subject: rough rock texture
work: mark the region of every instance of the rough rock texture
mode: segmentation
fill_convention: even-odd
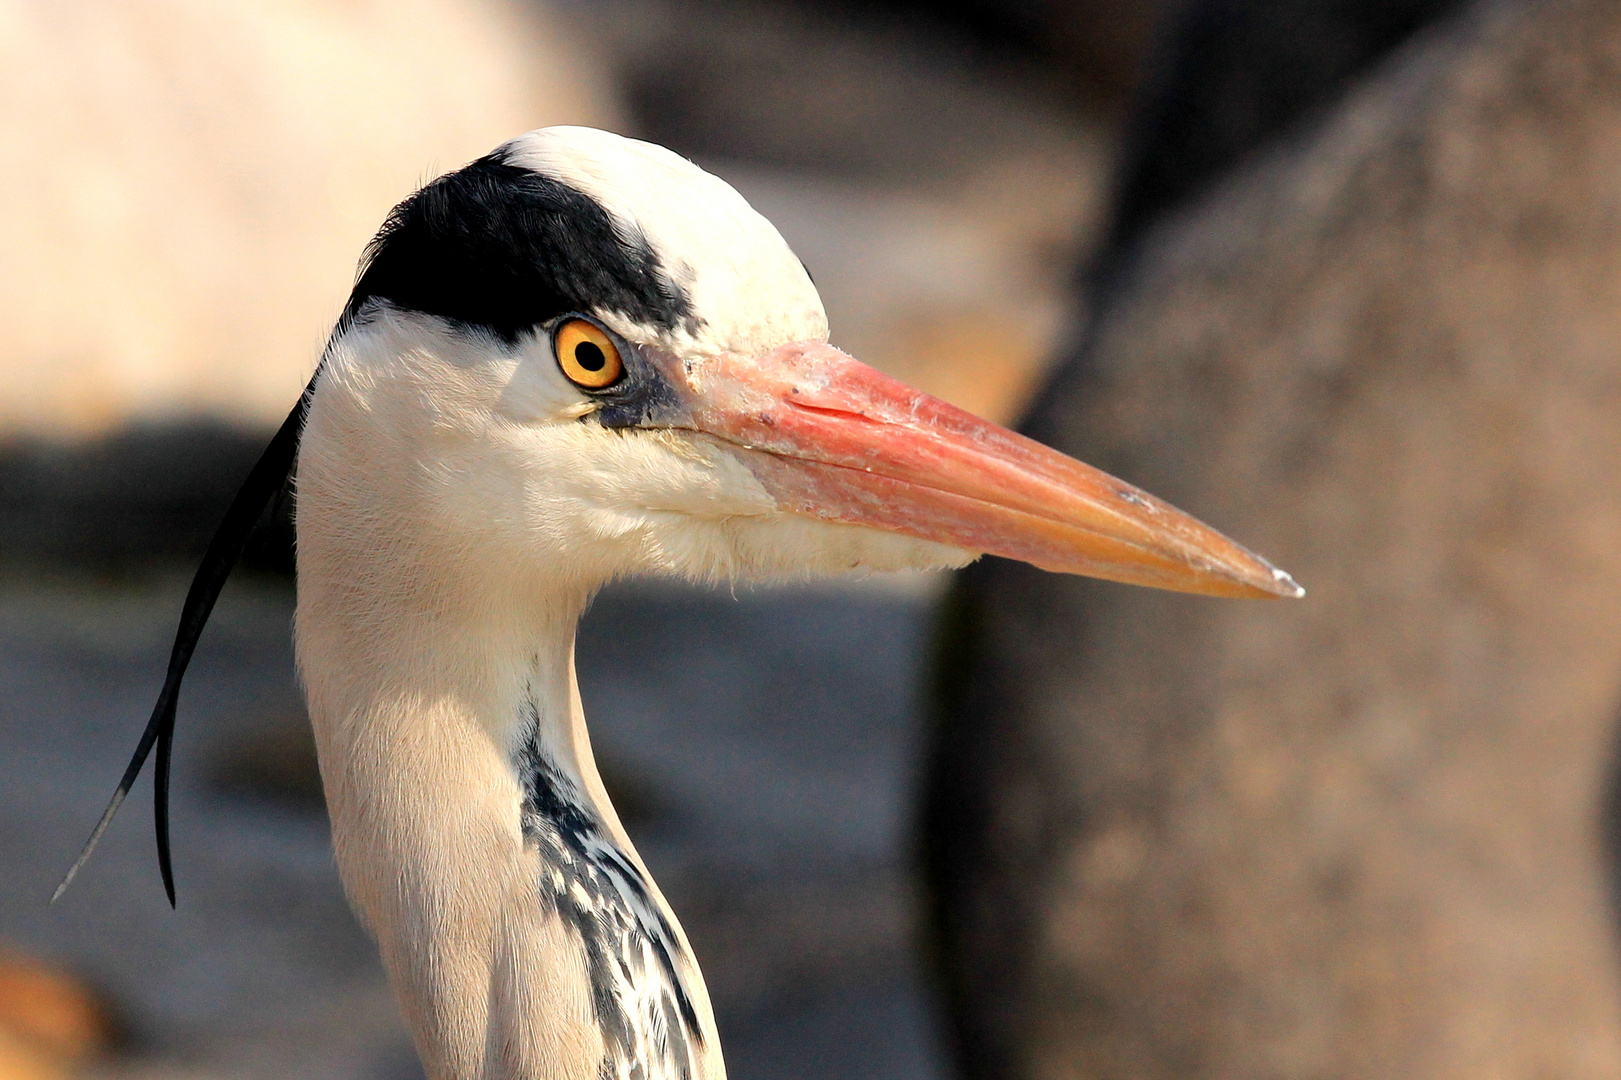
[[[1184,0],[1169,5],[1127,128],[1117,179],[1117,200],[1103,262],[1131,243],[1164,211],[1204,193],[1215,181],[1257,151],[1315,121],[1340,98],[1351,81],[1437,19],[1464,6],[1461,0]]]
[[[879,0],[818,0],[822,6],[844,11],[880,12],[888,18],[951,33],[954,43],[996,63],[1038,60],[1047,65],[1046,79],[1092,106],[1114,113],[1127,105],[1161,10],[1175,5],[1178,0]]]
[[[1352,1078],[1609,1077],[1621,1075],[1621,991],[1607,891],[1603,818],[1621,689],[1621,8],[1610,0],[1486,3],[1355,93],[1314,137],[1243,176],[1151,237],[1082,356],[1061,373],[1027,430],[1177,503],[1279,561],[1311,590],[1300,604],[1234,603],[1170,596],[988,563],[957,594],[925,843],[961,1044],[974,1077]]]

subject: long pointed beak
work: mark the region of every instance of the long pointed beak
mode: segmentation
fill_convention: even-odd
[[[1188,515],[1131,485],[890,378],[821,342],[796,342],[744,362],[722,358],[685,365],[691,425],[743,448],[742,459],[784,510],[887,530],[1022,561],[1047,569],[1179,591],[1229,597],[1299,597],[1304,592],[1286,573]]]

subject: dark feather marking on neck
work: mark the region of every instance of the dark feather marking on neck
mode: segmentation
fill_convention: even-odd
[[[632,1018],[615,994],[620,978],[641,974],[638,947],[645,943],[655,955],[664,986],[660,1002],[668,1056],[678,1063],[682,1080],[691,1079],[691,1057],[687,1043],[705,1043],[696,1012],[673,953],[682,949],[677,935],[652,896],[642,873],[614,844],[571,780],[560,772],[539,743],[537,709],[531,700],[526,705],[527,736],[515,762],[524,794],[521,825],[525,841],[539,849],[545,869],[557,876],[552,884],[542,883],[547,900],[579,936],[585,951],[595,1013],[608,1054],[603,1063],[604,1076],[618,1075],[611,1069],[614,1054],[634,1067],[629,1058],[637,1052]],[[629,893],[635,904],[628,904],[621,890]]]

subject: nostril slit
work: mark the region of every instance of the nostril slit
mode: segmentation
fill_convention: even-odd
[[[850,410],[814,405],[791,400],[788,404],[799,410],[849,420],[854,420],[877,424],[882,422],[866,414]]]

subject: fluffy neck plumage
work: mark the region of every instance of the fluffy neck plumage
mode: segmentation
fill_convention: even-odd
[[[650,1080],[719,1080],[723,1075],[708,1002],[686,942],[631,846],[603,790],[589,747],[573,666],[573,631],[590,593],[565,570],[530,561],[519,574],[475,546],[485,522],[458,519],[437,498],[425,448],[436,432],[389,416],[388,397],[355,382],[340,367],[316,392],[300,456],[298,655],[317,741],[339,868],[351,899],[376,940],[432,1080],[590,1080],[638,1073]]]

